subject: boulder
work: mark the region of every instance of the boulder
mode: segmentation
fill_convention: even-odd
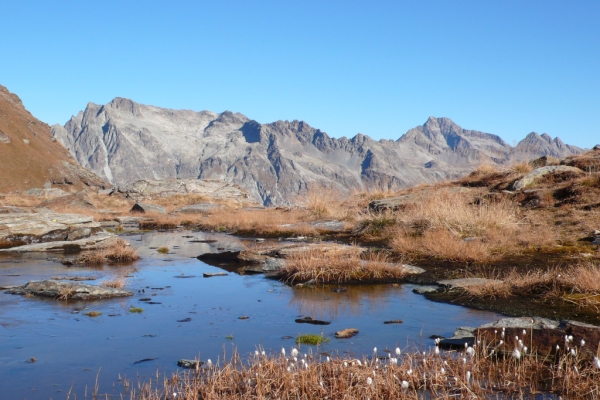
[[[409,194],[407,195],[399,196],[376,200],[372,201],[369,205],[368,208],[373,211],[396,210],[404,208],[408,203],[414,203],[417,199],[416,194]]]
[[[1,131],[0,132],[0,143],[2,143],[7,144],[12,142],[12,139],[5,133]]]
[[[558,158],[551,156],[543,156],[541,157],[533,160],[528,163],[535,168],[537,168],[554,165],[559,165],[560,161]]]
[[[114,288],[77,283],[47,280],[41,281],[31,281],[24,285],[16,287],[5,292],[9,294],[28,295],[57,298],[64,300],[91,300],[107,298],[132,296],[134,292]]]
[[[561,173],[568,172],[576,174],[582,174],[584,173],[581,169],[574,167],[563,165],[555,165],[551,166],[547,166],[538,168],[526,175],[522,178],[514,182],[511,187],[511,190],[521,190],[528,186],[532,184],[538,179],[548,174],[553,173]]]
[[[153,212],[161,214],[166,214],[166,210],[164,207],[157,205],[139,202],[138,202],[131,208],[130,212],[133,213],[140,213]]]
[[[71,231],[67,236],[67,241],[74,241],[90,237],[92,233],[92,229],[88,227],[80,227],[82,228],[77,228]]]
[[[439,341],[439,345],[441,348],[452,349],[456,349],[460,348],[464,349],[465,343],[469,346],[473,345],[475,341],[475,328],[469,327],[458,327],[455,331],[452,337],[448,338],[443,338]]]

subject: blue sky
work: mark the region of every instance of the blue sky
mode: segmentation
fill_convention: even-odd
[[[161,107],[240,112],[262,123],[296,118],[337,137],[363,133],[375,138],[396,139],[412,127],[423,124],[430,115],[450,118],[463,127],[498,134],[511,144],[533,131],[561,137],[567,143],[589,148],[600,141],[600,1],[375,1],[132,1],[0,1],[3,17],[0,26],[0,83],[21,97],[26,107],[38,118],[50,124],[64,123],[91,101],[103,105],[118,96]]]

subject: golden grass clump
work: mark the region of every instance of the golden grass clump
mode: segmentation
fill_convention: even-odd
[[[347,252],[329,251],[325,248],[317,248],[296,253],[286,258],[286,263],[281,272],[284,279],[289,283],[313,281],[318,284],[328,283],[392,281],[400,279],[406,276],[406,271],[398,264],[388,262],[386,256],[373,253],[363,254],[361,248],[356,247]]]
[[[106,280],[102,282],[102,286],[112,288],[119,289],[123,288],[126,284],[126,277],[121,275],[119,275],[112,278]]]
[[[59,288],[59,292],[57,298],[59,300],[67,300],[73,296],[76,292],[76,290],[74,286],[66,284],[67,285],[61,285]]]
[[[396,251],[402,253],[417,254],[455,260],[484,260],[492,257],[506,244],[506,240],[514,236],[518,229],[519,217],[518,206],[509,200],[501,199],[494,201],[473,202],[473,194],[454,191],[441,190],[424,194],[421,200],[411,205],[411,210],[396,214],[397,226],[389,245]]]
[[[510,168],[511,171],[518,174],[526,174],[534,170],[534,166],[531,163],[527,162],[518,162],[511,165]]]
[[[491,346],[483,342],[474,347],[469,347],[459,351],[439,352],[436,348],[426,352],[403,352],[399,349],[392,350],[381,359],[377,357],[343,358],[320,354],[300,356],[295,348],[279,356],[263,355],[257,350],[254,356],[244,359],[235,352],[230,359],[213,363],[209,361],[193,370],[175,373],[160,383],[154,380],[139,384],[131,393],[131,400],[159,400],[170,398],[189,400],[238,399],[400,399],[433,399],[536,398],[543,394],[561,395],[566,398],[595,399],[600,389],[600,369],[577,353],[573,355],[565,350],[558,352],[555,358],[538,357],[531,349],[524,350],[518,343]]]
[[[108,247],[91,251],[84,254],[78,259],[78,262],[90,266],[97,266],[102,265],[106,262],[109,261],[117,263],[125,263],[135,261],[140,259],[136,249],[130,246],[130,244],[123,239],[117,238],[114,244]]]

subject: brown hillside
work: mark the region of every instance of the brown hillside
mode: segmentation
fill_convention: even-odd
[[[49,126],[38,120],[25,109],[19,97],[0,85],[0,192],[8,192],[33,188],[39,188],[50,185],[71,192],[77,191],[87,187],[103,187],[108,185],[94,174],[85,170],[72,161],[66,149],[52,138]]]

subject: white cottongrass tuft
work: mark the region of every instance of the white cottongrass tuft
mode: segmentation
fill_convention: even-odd
[[[586,343],[584,339],[581,339],[580,346],[581,344],[581,347],[585,346],[585,342]]]
[[[521,357],[521,352],[517,349],[519,348],[515,348],[512,353],[512,357],[517,360],[519,360]]]
[[[600,369],[600,361],[597,356],[594,356],[594,360],[593,362],[594,366],[598,369]]]
[[[475,354],[475,349],[472,347],[468,347],[466,350],[466,354],[471,357],[473,357]]]
[[[470,384],[471,376],[471,371],[467,371],[466,374],[466,380],[467,384]]]
[[[373,381],[371,377],[367,377],[366,382],[368,385],[372,385]]]
[[[285,349],[283,348],[282,347],[281,352],[282,356],[285,357],[286,353]]]
[[[434,351],[436,355],[439,355],[440,351],[438,346],[436,344]]]
[[[399,356],[401,353],[401,351],[399,347],[398,346],[395,350],[395,354]]]
[[[206,364],[208,368],[212,368],[213,364],[211,360],[212,359],[208,359]]]
[[[377,347],[374,347],[373,352],[376,353],[377,353]]]
[[[297,357],[298,353],[298,350],[296,348],[292,348],[291,353],[292,357]]]
[[[409,388],[409,382],[405,380],[404,379],[401,383],[401,387],[406,390],[407,389]]]

